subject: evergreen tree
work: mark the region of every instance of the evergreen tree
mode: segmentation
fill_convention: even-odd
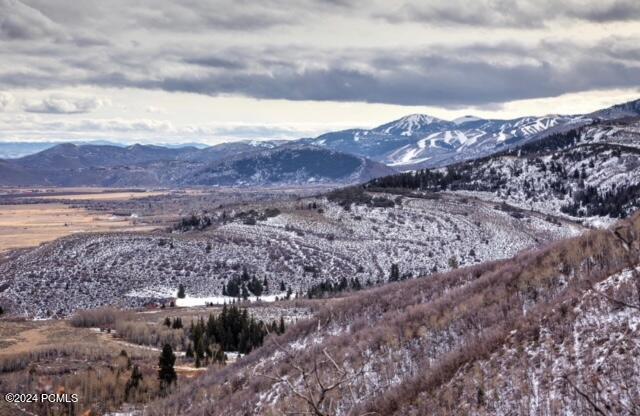
[[[245,301],[246,300],[249,298],[249,293],[245,284],[243,282],[241,290],[242,297]]]
[[[282,281],[280,281],[279,288],[280,292],[285,292],[286,290],[285,283]]]
[[[226,362],[226,356],[222,348],[220,346],[216,351],[214,359],[217,362],[223,364]]]
[[[181,298],[185,298],[186,294],[185,293],[185,289],[183,284],[180,284],[178,290],[177,297],[183,299]]]
[[[449,268],[456,269],[460,266],[459,265],[457,258],[454,256],[452,256],[448,261]]]
[[[235,277],[231,279],[230,279],[227,284],[227,295],[233,297],[239,297],[241,293],[240,288],[240,283],[239,278]]]
[[[128,400],[132,392],[138,389],[143,379],[143,376],[138,366],[139,365],[134,365],[130,377],[125,386],[125,400]]]
[[[279,334],[283,334],[285,331],[285,325],[283,317],[281,315],[278,331]]]
[[[164,321],[164,325],[168,327],[171,327],[171,319],[168,317],[166,317]]]
[[[390,274],[389,281],[396,281],[400,280],[400,273],[398,265],[394,263],[393,265],[392,263]]]
[[[191,343],[188,343],[187,348],[185,352],[185,357],[191,359],[193,359],[194,355],[193,349]]]
[[[243,269],[241,277],[242,281],[246,282],[250,280],[250,276],[247,270],[246,266],[244,266]]]
[[[162,352],[159,358],[158,364],[159,368],[158,372],[158,376],[160,383],[161,390],[165,392],[172,384],[176,383],[177,379],[177,375],[174,368],[176,357],[170,344],[165,344],[163,348]]]
[[[248,289],[253,295],[257,296],[261,296],[263,291],[263,286],[261,282],[254,276],[247,285]],[[244,293],[243,296],[244,298]]]
[[[180,317],[176,317],[173,322],[172,327],[174,329],[179,329],[183,328],[183,324],[181,319]]]

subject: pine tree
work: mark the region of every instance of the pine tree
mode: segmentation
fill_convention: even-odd
[[[220,346],[216,351],[215,356],[214,358],[216,362],[223,364],[226,362],[226,356],[223,349]]]
[[[166,317],[164,321],[164,325],[168,327],[169,329],[171,326],[171,319],[168,317]]]
[[[279,288],[280,292],[285,292],[286,290],[285,283],[282,281],[280,281],[280,283]]]
[[[398,281],[400,278],[400,273],[398,265],[394,263],[393,265],[392,263],[390,274],[389,281]]]
[[[139,365],[134,365],[130,377],[125,386],[125,400],[127,400],[132,392],[138,389],[143,379],[143,376],[138,366]]]
[[[452,256],[448,261],[448,263],[449,267],[453,269],[457,269],[459,266],[457,258],[454,256]]]
[[[158,372],[158,376],[160,383],[161,390],[164,392],[173,384],[177,382],[177,375],[174,368],[176,357],[170,344],[165,344],[163,348],[162,352],[159,358],[158,364],[159,368]]]
[[[256,296],[261,296],[263,291],[263,286],[261,282],[254,276],[247,285],[248,286],[248,290]]]
[[[183,284],[180,284],[178,290],[177,297],[183,299],[181,298],[185,298],[186,294],[185,293],[185,289]]]
[[[191,359],[193,359],[194,355],[193,349],[191,343],[188,343],[187,348],[185,352],[185,357]]]
[[[247,300],[249,297],[249,293],[245,284],[243,284],[241,289],[242,297],[243,299]]]
[[[281,315],[278,331],[279,334],[283,334],[285,331],[285,325],[283,317]]]
[[[244,266],[243,269],[241,277],[241,279],[245,282],[250,280],[250,276],[247,270],[246,266]]]
[[[173,322],[172,327],[174,329],[179,329],[183,328],[183,324],[181,319],[180,317],[176,317]]]

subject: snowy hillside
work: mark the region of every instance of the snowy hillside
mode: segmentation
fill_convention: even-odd
[[[0,303],[15,314],[41,317],[66,315],[75,310],[109,304],[133,307],[172,296],[180,283],[184,284],[190,297],[219,297],[230,280],[241,275],[244,268],[261,280],[265,278],[271,290],[264,294],[279,294],[281,281],[286,287],[304,295],[313,285],[357,278],[363,286],[387,282],[393,264],[397,264],[402,278],[425,275],[459,266],[471,265],[511,256],[519,251],[548,241],[579,234],[582,227],[530,212],[517,218],[508,210],[464,198],[443,197],[436,199],[410,198],[389,199],[379,195],[367,205],[352,205],[347,211],[342,202],[318,198],[278,204],[269,210],[263,206],[241,206],[236,211],[217,210],[207,213],[211,225],[201,231],[179,231],[149,235],[131,234],[81,235],[65,238],[21,254],[11,261],[0,265]]]
[[[481,159],[456,164],[449,167],[374,180],[369,187],[404,187],[426,191],[450,190],[491,200],[551,214],[562,214],[570,217],[585,218],[595,224],[610,223],[613,219],[627,216],[640,207],[640,121],[602,122],[564,133],[552,135],[546,138],[513,150]]]
[[[516,256],[508,261],[491,263],[365,291],[326,304],[310,318],[228,368],[210,371],[199,380],[150,408],[150,414],[207,414],[218,415],[279,414],[316,408],[331,415],[375,414],[388,415],[466,414],[470,415],[517,414],[632,415],[640,405],[640,393],[636,387],[640,377],[640,368],[635,363],[640,347],[639,339],[640,319],[639,289],[640,218],[620,224],[615,233],[599,230]]]

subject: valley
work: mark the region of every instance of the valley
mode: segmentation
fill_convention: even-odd
[[[620,415],[640,405],[640,392],[633,388],[640,377],[632,358],[638,353],[640,250],[638,175],[640,139],[637,117],[588,122],[476,158],[429,169],[401,172],[357,156],[300,145],[262,148],[211,163],[207,150],[55,146],[18,163],[55,166],[61,160],[74,160],[73,172],[87,170],[92,185],[5,187],[0,196],[0,242],[4,244],[0,267],[0,389],[82,392],[82,399],[72,412],[89,411],[93,414],[174,415],[211,413],[216,415],[279,414],[314,408],[329,415],[376,414],[520,414],[556,414],[557,409],[573,408],[580,414],[592,414],[593,403]],[[158,360],[170,346],[179,387],[167,391],[157,379]],[[2,402],[0,414],[22,414],[69,411],[65,406],[12,406]],[[413,118],[410,123],[385,127],[384,135],[418,129],[417,122],[440,123],[435,119]],[[103,186],[107,177],[121,184],[139,183],[141,168],[154,186]],[[67,171],[55,170],[54,179],[67,183]]]
[[[61,237],[78,233],[122,231],[150,231],[156,227],[131,218],[119,217],[109,214],[95,212],[63,203],[36,203],[23,204],[0,204],[0,253],[13,249],[32,247]],[[82,195],[90,199],[109,199],[102,195]],[[75,199],[80,195],[65,196],[64,193],[56,197]],[[126,199],[132,196],[129,194],[118,194],[116,198]],[[38,198],[47,199],[52,197],[36,197]]]
[[[640,416],[640,0],[498,0],[298,1],[0,0],[0,407],[0,416]]]

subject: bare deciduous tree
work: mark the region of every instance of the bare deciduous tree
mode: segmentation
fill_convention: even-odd
[[[294,396],[301,400],[305,404],[306,410],[286,411],[285,414],[290,414],[322,416],[331,416],[336,414],[338,403],[336,396],[350,400],[355,404],[357,398],[354,388],[355,381],[364,376],[366,365],[368,361],[366,355],[361,353],[363,361],[359,367],[353,368],[343,362],[339,362],[330,354],[326,348],[319,351],[314,351],[311,359],[300,357],[298,353],[294,353],[277,343],[280,350],[285,354],[287,364],[296,376],[292,377],[285,375],[271,375],[258,372],[254,369],[256,375],[263,377],[283,386]],[[368,412],[359,416],[375,415],[375,412]]]

